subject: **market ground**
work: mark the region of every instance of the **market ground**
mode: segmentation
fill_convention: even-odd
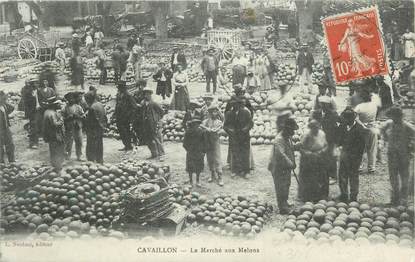
[[[255,169],[247,179],[239,178],[231,178],[229,169],[224,168],[224,187],[206,182],[210,175],[207,166],[201,176],[202,187],[192,189],[208,196],[214,196],[215,194],[222,193],[233,195],[242,195],[265,201],[271,204],[275,207],[276,201],[274,186],[272,177],[267,169],[271,145],[262,145],[258,146],[253,146],[253,152],[255,163]],[[378,165],[376,173],[371,175],[363,174],[360,177],[360,189],[359,200],[362,202],[384,204],[389,202],[390,190],[390,186],[386,164],[383,163]],[[49,158],[48,146],[44,143],[40,144],[39,149],[35,150],[28,149],[27,133],[23,129],[24,120],[13,121],[12,127],[16,149],[16,155],[17,161],[21,162],[30,163],[39,161],[48,163]],[[171,142],[165,142],[166,157],[163,163],[169,165],[172,171],[171,182],[180,185],[184,185],[185,181],[189,179],[185,171],[185,152],[181,143]],[[124,153],[117,150],[123,146],[120,141],[106,138],[104,141],[104,161],[108,163],[118,163],[124,159],[133,159],[140,162],[145,160],[150,155],[149,150],[145,147],[141,147],[136,151]],[[204,83],[194,83],[189,90],[191,97],[198,96],[204,92]],[[289,202],[295,203],[297,194],[297,183],[295,177],[292,177],[289,199]],[[273,226],[280,226],[284,220],[285,217],[274,212],[268,225]],[[99,92],[101,93],[114,95],[117,91],[113,85],[99,86]],[[0,87],[6,91],[19,91],[23,82]],[[337,99],[340,108],[344,105],[347,94],[346,90],[340,90]],[[333,198],[339,195],[338,184],[330,186],[330,197]],[[221,148],[222,154],[222,158],[225,163],[227,152],[227,145],[223,144]],[[155,88],[154,83],[150,83],[149,86]],[[385,156],[383,151],[383,160]]]

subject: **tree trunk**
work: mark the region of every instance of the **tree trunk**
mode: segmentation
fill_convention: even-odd
[[[156,38],[159,39],[165,39],[168,37],[167,24],[167,20],[166,18],[168,13],[169,7],[169,2],[151,2],[152,12],[155,22],[155,26]]]

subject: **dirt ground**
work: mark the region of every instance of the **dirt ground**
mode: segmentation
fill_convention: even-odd
[[[224,193],[234,195],[243,195],[262,200],[272,204],[275,208],[276,203],[276,199],[273,180],[267,169],[271,145],[257,145],[253,147],[253,152],[255,163],[255,169],[247,179],[241,178],[231,178],[229,169],[224,167],[224,187],[208,183],[209,171],[205,163],[205,169],[201,177],[202,187],[192,189],[208,196],[213,196],[218,193]],[[371,175],[363,174],[360,177],[360,188],[359,201],[380,204],[384,204],[389,202],[390,192],[390,186],[387,169],[387,164],[383,163],[378,165],[376,173]],[[28,149],[28,141],[27,134],[23,129],[24,120],[13,121],[12,127],[16,149],[16,159],[21,162],[25,162],[29,164],[34,161],[48,162],[49,157],[48,148],[45,143],[41,143],[38,150]],[[181,143],[171,142],[164,143],[166,152],[166,156],[163,164],[169,164],[172,171],[171,182],[182,186],[188,177],[185,171],[185,152]],[[137,151],[127,153],[118,151],[122,146],[121,142],[113,139],[104,139],[104,161],[110,163],[117,163],[127,158],[139,161],[144,161],[150,154],[147,147],[139,147]],[[201,83],[191,84],[189,90],[191,97],[198,96],[204,92],[204,84]],[[289,202],[296,203],[297,188],[298,184],[293,176],[292,178],[289,198]],[[274,213],[268,226],[271,227],[279,227],[283,222],[285,217]],[[108,94],[115,94],[116,90],[114,86],[108,85],[99,87],[97,92]],[[346,90],[340,90],[337,99],[340,108],[344,107],[345,101],[347,94]],[[330,185],[330,197],[333,198],[339,194],[338,184]],[[224,163],[226,161],[227,149],[227,145],[222,143],[222,158]],[[1,87],[2,88],[16,90],[22,84],[14,83],[15,84]],[[154,83],[149,83],[150,88],[155,88]],[[382,157],[385,159],[385,155],[383,151]],[[154,97],[158,101],[161,99]],[[297,166],[298,164],[298,154],[297,156]]]

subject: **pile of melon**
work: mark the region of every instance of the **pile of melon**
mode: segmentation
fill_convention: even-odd
[[[171,197],[170,196],[170,201],[174,202],[188,208],[190,208],[197,205],[202,204],[206,202],[206,197],[195,191],[192,192],[190,187],[180,187],[176,185],[171,185],[168,191]]]
[[[324,69],[323,64],[319,63],[315,63],[312,68],[312,72],[311,76],[312,82],[313,84],[317,84],[321,82],[324,76]]]
[[[297,75],[296,71],[296,67],[295,65],[283,64],[278,64],[277,69],[277,75],[276,79],[279,85],[282,84],[291,85],[293,84],[295,80]]]
[[[162,132],[164,141],[174,141],[179,142],[183,140],[184,135],[185,131],[183,126],[184,112],[173,112],[169,114],[168,114],[163,117],[162,124]]]
[[[271,206],[263,202],[256,200],[252,200],[246,197],[240,196],[235,197],[228,195],[218,195],[211,199],[199,198],[199,206],[193,207],[186,221],[194,226],[202,224],[211,232],[223,236],[231,236],[252,238],[261,231],[268,217],[268,214],[273,210]]]
[[[39,163],[30,167],[23,163],[19,163],[15,162],[16,163],[4,164],[0,164],[0,188],[2,192],[4,192],[12,190],[19,186],[23,183],[28,182],[44,174],[49,168],[47,165]]]
[[[53,172],[49,174],[50,178],[41,180],[39,184],[22,192],[18,193],[15,200],[2,209],[2,217],[0,223],[3,232],[10,233],[28,233],[32,232],[43,233],[48,233],[53,236],[58,232],[66,233],[74,231],[71,236],[76,237],[86,232],[79,223],[87,227],[94,225],[99,229],[110,228],[112,222],[122,211],[119,202],[118,195],[124,190],[143,181],[168,176],[169,168],[165,166],[159,166],[148,163],[138,163],[127,160],[116,166],[107,164],[103,165],[88,162],[80,165],[66,167],[63,173],[59,175]],[[79,221],[78,226],[79,230],[72,230],[70,224],[75,221]]]
[[[398,243],[402,245],[412,245],[413,237],[413,224],[414,212],[413,208],[407,208],[403,206],[393,207],[378,207],[356,202],[351,202],[348,204],[342,202],[328,201],[322,200],[315,204],[308,202],[293,212],[287,219],[283,226],[283,231],[290,233],[297,231],[301,232],[306,238],[312,239],[316,239],[323,242],[332,242],[338,240],[347,240],[368,241],[372,243]]]
[[[294,115],[297,116],[309,116],[309,115],[313,108],[314,104],[315,95],[308,94],[302,93],[298,93],[293,97],[296,108],[294,110]]]

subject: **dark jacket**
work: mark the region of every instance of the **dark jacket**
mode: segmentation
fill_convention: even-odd
[[[64,122],[62,116],[56,112],[57,111],[51,109],[47,109],[44,114],[43,123],[43,135],[44,141],[48,143],[53,142],[59,142],[63,143],[64,141]]]
[[[122,93],[118,92],[116,96],[116,104],[114,114],[116,121],[118,121],[123,122],[132,120],[133,115],[137,112],[138,107],[133,96],[128,92],[126,91]]]
[[[325,113],[323,116],[321,120],[322,129],[325,133],[327,142],[330,143],[334,143],[338,142],[339,126],[340,118],[337,112],[335,111],[331,111],[333,112]]]
[[[199,127],[190,127],[185,133],[183,141],[183,146],[187,152],[187,153],[196,154],[205,153],[206,151],[206,141],[204,138],[204,131]]]
[[[120,70],[121,64],[121,55],[120,51],[116,50],[114,50],[111,55],[112,63],[114,70]]]
[[[170,95],[172,92],[171,77],[172,79],[173,74],[171,70],[167,69],[160,69],[153,75],[153,79],[158,82],[157,83],[156,94],[159,95],[163,94],[164,91],[165,93],[165,95],[170,96]],[[167,79],[164,81],[160,81],[160,80],[164,71],[164,77]]]
[[[0,111],[0,122],[1,120],[3,124],[5,122],[7,127],[10,127],[10,122],[9,115],[14,111],[14,107],[11,105],[6,103],[4,106],[5,110],[5,114],[2,114]]]
[[[224,129],[230,136],[235,137],[247,137],[249,140],[249,131],[253,126],[253,122],[252,117],[250,111],[246,108],[242,108],[237,114],[237,112],[233,110],[228,112],[226,112],[225,117]]]
[[[142,132],[144,142],[149,142],[153,140],[157,135],[157,132],[160,126],[159,125],[160,121],[162,118],[164,114],[164,110],[162,109],[160,105],[153,101],[149,101],[147,104],[146,101],[142,101],[141,106],[141,118],[142,116],[141,124],[143,125],[142,130],[143,134]]]
[[[300,52],[297,59],[298,73],[301,75],[303,71],[304,68],[307,68],[310,73],[312,72],[312,67],[314,63],[314,59],[312,53],[307,51],[308,52],[301,51]],[[306,52],[307,54],[307,55],[305,54]]]
[[[95,102],[89,107],[85,123],[85,127],[87,135],[102,135],[107,125],[107,121],[106,111],[102,103],[98,102]]]
[[[187,63],[186,58],[183,52],[179,52],[177,58],[178,65],[182,65],[184,70],[187,66]],[[171,57],[171,67],[173,70],[173,64],[175,52],[174,51]]]
[[[23,107],[25,113],[25,117],[28,118],[34,117],[34,116],[36,112],[36,98],[34,94],[33,93],[33,87],[29,86],[24,86],[22,89],[21,93],[22,97]]]
[[[225,108],[225,115],[226,113],[226,112],[231,111],[233,106],[233,101],[237,98],[235,97],[237,96],[233,95],[226,105]],[[253,117],[255,111],[252,105],[248,99],[244,98],[245,102],[245,106],[250,112],[251,113],[251,117]]]
[[[365,139],[367,131],[362,125],[356,122],[352,128],[348,132],[345,124],[341,124],[339,128],[338,143],[339,146],[342,146],[342,155],[346,156],[350,159],[354,159],[357,161],[361,161],[365,148]]]
[[[207,60],[209,59],[209,55],[207,55],[203,57],[201,64],[202,71],[205,73],[208,71],[208,62]],[[215,70],[214,70],[217,74],[218,70],[219,61],[217,57],[213,55],[212,58],[213,56],[215,66]]]

